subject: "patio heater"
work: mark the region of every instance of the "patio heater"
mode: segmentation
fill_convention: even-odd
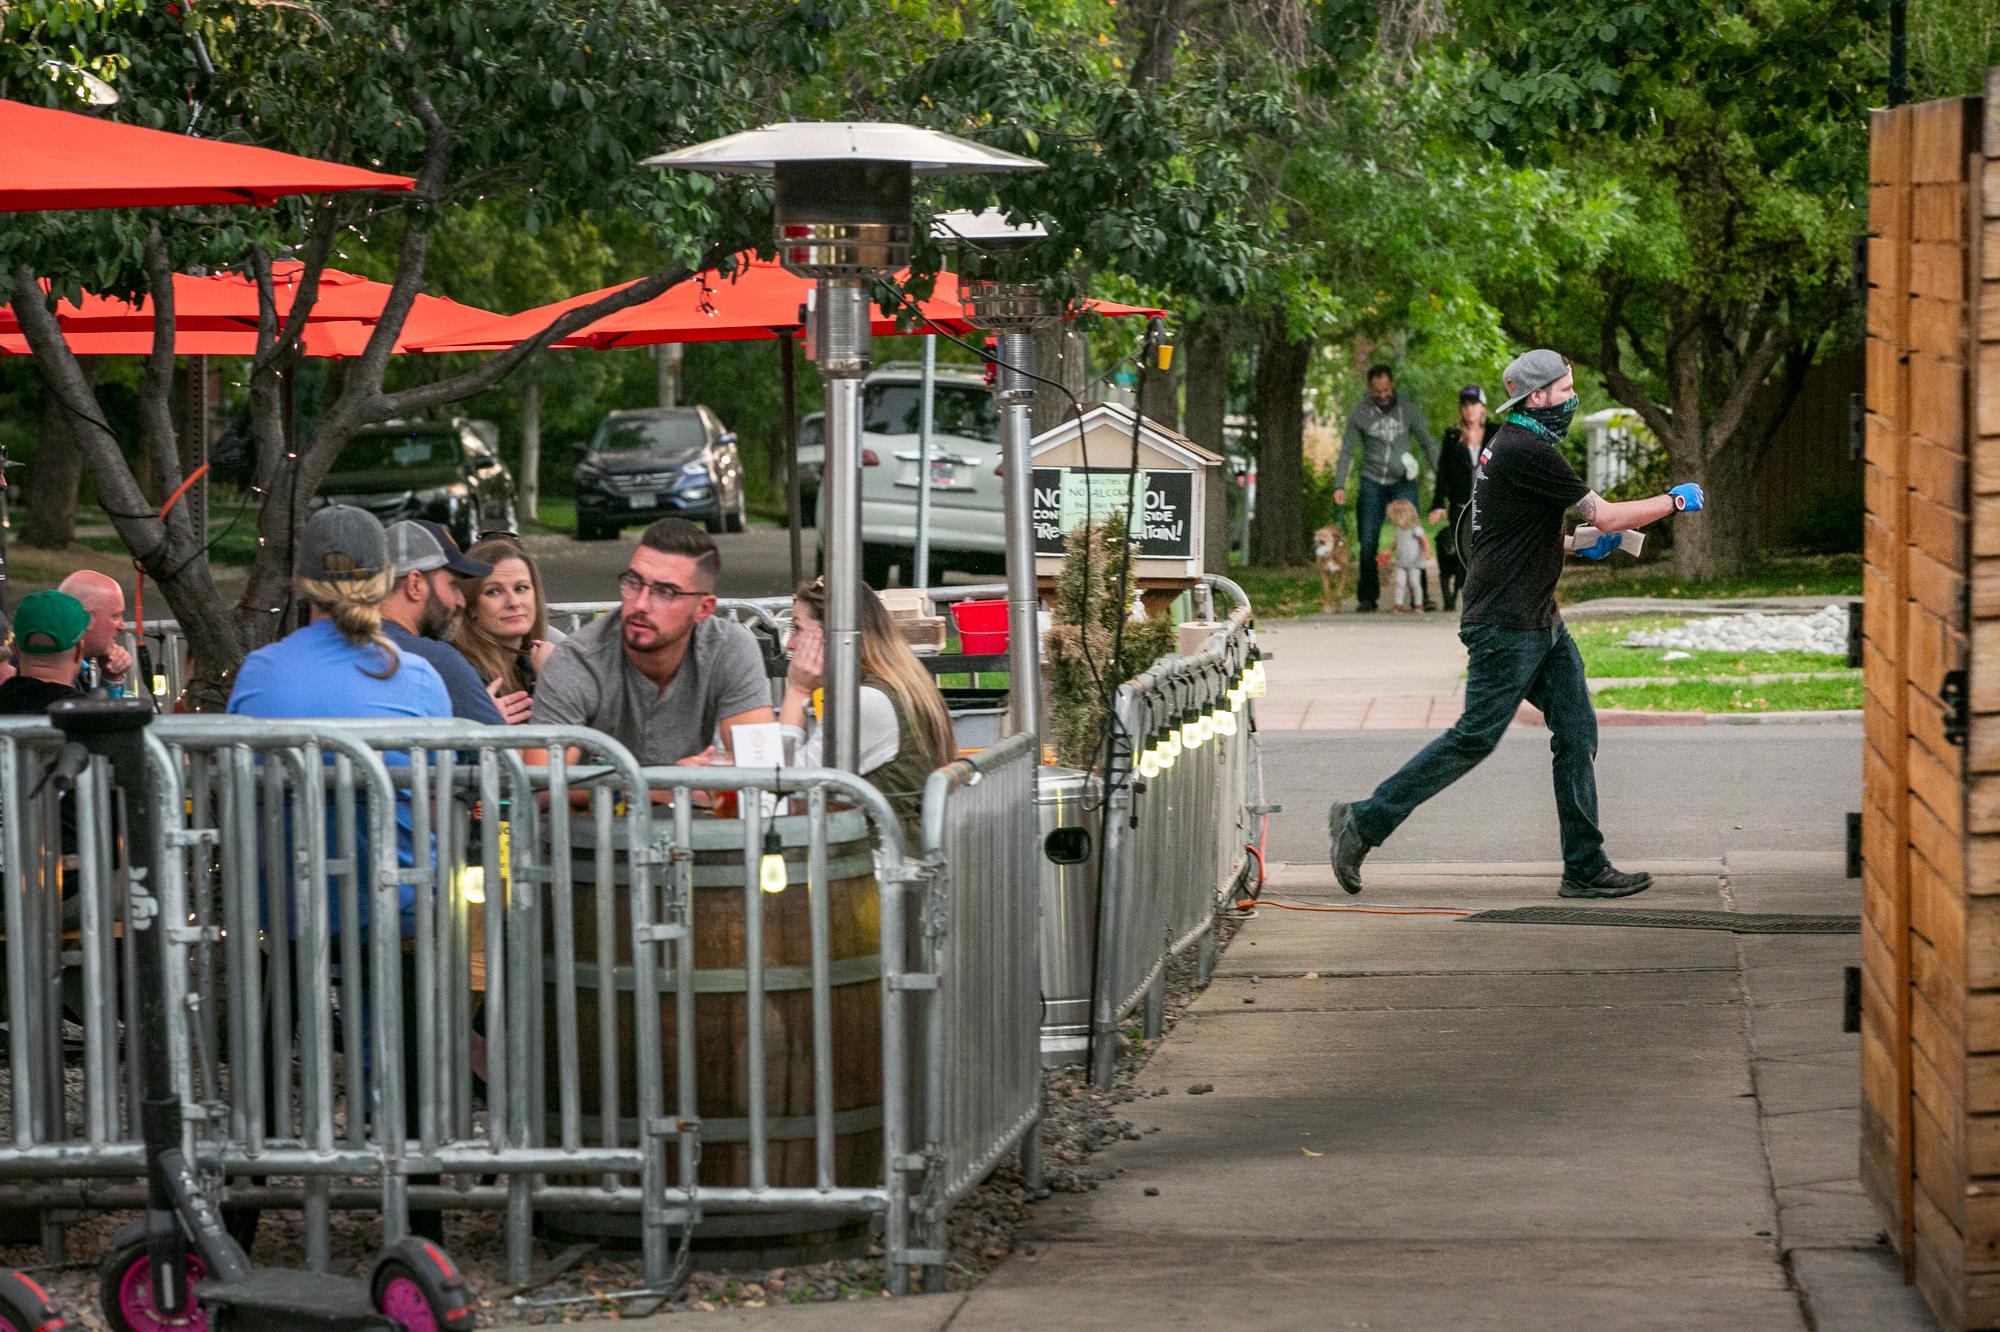
[[[933,235],[944,247],[957,249],[960,298],[968,324],[997,334],[998,350],[995,396],[1000,419],[1009,622],[1009,693],[1005,734],[1036,733],[1041,694],[1035,541],[1032,525],[1031,405],[1034,382],[1024,373],[1034,365],[1033,329],[1056,322],[1064,311],[1045,296],[1040,282],[1027,272],[1025,253],[1049,234],[1039,223],[1013,224],[998,210],[939,214],[933,221]]]
[[[817,281],[809,353],[826,381],[825,425],[826,670],[825,747],[831,767],[858,771],[859,605],[861,536],[859,470],[863,379],[869,367],[871,283],[906,266],[910,253],[913,178],[1041,168],[1037,161],[938,132],[902,124],[865,122],[802,122],[768,126],[648,158],[645,165],[727,174],[774,176],[774,229],[779,261],[789,272]]]

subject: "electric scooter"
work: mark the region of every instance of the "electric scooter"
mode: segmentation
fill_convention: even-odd
[[[162,1332],[166,1329],[266,1332],[455,1332],[472,1327],[476,1310],[462,1275],[436,1244],[412,1236],[401,1239],[381,1253],[365,1278],[252,1267],[243,1248],[232,1238],[182,1147],[183,1117],[168,1056],[171,1015],[165,998],[169,959],[155,876],[164,854],[156,788],[145,743],[153,708],[145,698],[87,698],[60,701],[49,708],[50,720],[67,738],[49,777],[61,786],[73,783],[96,754],[107,759],[116,784],[124,791],[128,848],[128,926],[135,938],[137,1010],[132,1043],[137,1052],[148,1191],[146,1217],[122,1229],[100,1267],[99,1292],[105,1317],[115,1332]],[[0,1308],[12,1313],[8,1283],[0,1280]],[[22,1332],[49,1332],[46,1323],[24,1322]]]

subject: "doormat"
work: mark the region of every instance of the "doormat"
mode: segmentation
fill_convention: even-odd
[[[1647,909],[1620,907],[1535,906],[1481,912],[1463,917],[1460,923],[1503,923],[1545,925],[1619,926],[1648,928],[1716,930],[1744,934],[1858,934],[1860,916]]]

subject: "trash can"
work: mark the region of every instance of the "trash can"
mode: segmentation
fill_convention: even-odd
[[[1091,981],[1094,958],[1098,854],[1097,837],[1100,782],[1093,774],[1056,765],[1040,767],[1037,800],[1039,819],[1043,1017],[1041,1032],[1042,1062],[1048,1068],[1081,1061],[1086,1057],[1091,1020]]]

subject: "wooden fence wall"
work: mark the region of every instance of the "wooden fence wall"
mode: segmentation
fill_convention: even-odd
[[[2000,159],[2000,82],[1986,98],[1954,99],[1876,113],[1872,127],[1868,337],[1866,350],[1865,719],[1863,842],[1862,1173],[1911,1278],[1947,1328],[2000,1328],[2000,837],[2000,774],[2000,735],[2000,459]]]

